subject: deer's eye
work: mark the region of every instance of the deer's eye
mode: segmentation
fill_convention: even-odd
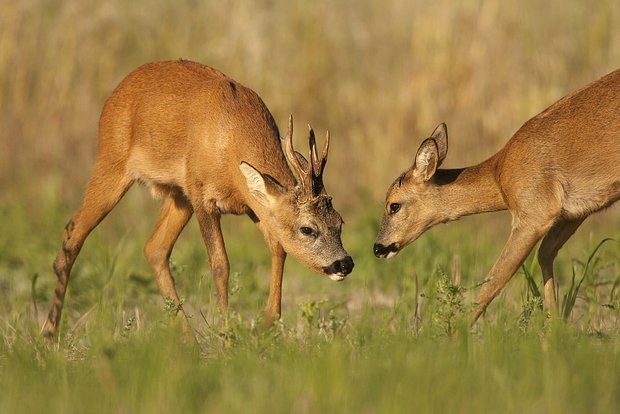
[[[300,228],[300,232],[305,236],[313,236],[316,234],[314,230],[312,228],[303,226],[305,227],[303,227]]]
[[[391,203],[389,206],[389,214],[394,214],[400,210],[401,206],[401,204],[397,203]]]

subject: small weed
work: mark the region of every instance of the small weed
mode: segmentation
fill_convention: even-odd
[[[322,305],[326,305],[329,301],[324,299],[319,301],[309,300],[305,301],[300,304],[301,318],[303,320],[307,333],[317,332],[321,336],[329,340],[333,339],[334,336],[344,328],[347,322],[346,318],[339,317],[336,313],[333,307],[328,310],[326,315]]]
[[[164,310],[168,316],[172,318],[176,318],[178,312],[182,310],[183,305],[185,301],[182,297],[177,304],[173,298],[169,297],[165,297],[164,300]]]
[[[216,324],[210,323],[203,311],[199,311],[204,325],[204,331],[196,331],[196,333],[202,340],[205,354],[210,355],[222,354],[235,348],[238,346],[242,338],[247,336],[249,329],[245,326],[241,317],[237,312],[231,311],[224,315]]]
[[[437,279],[435,286],[434,301],[434,307],[432,317],[432,325],[442,334],[449,336],[455,333],[460,320],[464,318],[466,310],[464,303],[464,293],[466,289],[464,287],[456,285],[446,273],[440,267],[436,269]]]
[[[523,332],[527,332],[535,315],[542,313],[543,307],[543,301],[542,297],[538,296],[530,296],[525,299],[523,304],[521,313],[518,319],[518,326]]]
[[[531,324],[533,317],[538,314],[541,314],[543,310],[543,298],[532,273],[532,269],[527,267],[523,263],[522,268],[526,281],[526,290],[522,300],[522,310],[518,319],[518,325],[522,331],[527,332]],[[534,259],[532,263],[536,262]]]
[[[130,335],[131,331],[135,330],[134,326],[136,322],[136,318],[135,316],[129,318],[123,327],[121,334],[122,337],[126,338]]]

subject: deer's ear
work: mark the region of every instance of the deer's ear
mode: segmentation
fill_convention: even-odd
[[[245,162],[241,162],[239,168],[246,181],[250,194],[261,204],[266,207],[270,206],[275,202],[277,197],[285,191],[284,187],[269,175],[261,173],[252,166]]]
[[[448,148],[448,136],[447,125],[444,123],[442,123],[436,127],[430,138],[434,140],[437,146],[438,152],[438,157],[437,168],[441,165],[447,154]]]
[[[439,160],[439,153],[437,144],[433,138],[427,138],[421,145],[417,152],[413,166],[411,170],[413,177],[419,180],[428,181],[434,174],[438,166]]]

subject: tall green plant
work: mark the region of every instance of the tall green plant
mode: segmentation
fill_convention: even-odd
[[[579,291],[588,273],[589,268],[592,261],[601,247],[607,242],[616,240],[609,238],[605,238],[596,246],[589,256],[584,266],[580,261],[575,260],[572,269],[572,278],[567,292],[563,297],[561,308],[561,315],[564,320],[568,320],[570,317],[576,302]],[[581,265],[582,269],[581,274],[577,283],[576,269],[577,265]]]

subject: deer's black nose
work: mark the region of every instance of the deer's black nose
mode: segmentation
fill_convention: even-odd
[[[345,275],[349,274],[353,270],[354,264],[353,259],[349,256],[347,256],[343,259],[334,261],[331,265],[324,267],[323,269],[326,274],[340,274]]]
[[[379,243],[375,243],[374,246],[373,250],[376,257],[381,258],[385,257],[390,253],[399,251],[395,243],[393,243],[387,246],[384,245]]]

